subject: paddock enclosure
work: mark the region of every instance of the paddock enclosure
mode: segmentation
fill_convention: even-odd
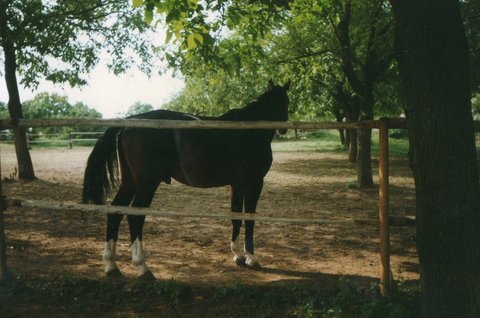
[[[171,279],[201,284],[219,284],[238,281],[265,284],[290,281],[303,281],[324,284],[326,288],[341,276],[348,276],[369,279],[381,277],[384,285],[390,270],[395,279],[418,279],[418,274],[414,228],[391,226],[387,232],[379,226],[379,209],[386,209],[396,216],[413,216],[415,211],[414,186],[407,158],[392,159],[379,165],[379,157],[389,155],[384,151],[373,155],[374,182],[378,185],[389,181],[391,185],[381,191],[381,197],[386,197],[387,201],[379,201],[379,187],[363,190],[350,186],[356,179],[355,165],[348,162],[345,153],[274,151],[274,163],[265,180],[265,185],[259,202],[257,214],[271,216],[272,220],[258,221],[256,229],[256,253],[264,269],[255,271],[236,266],[231,259],[229,240],[231,224],[226,217],[212,218],[194,217],[148,216],[144,231],[144,241],[149,267],[158,279]],[[57,274],[69,272],[96,278],[103,278],[103,263],[101,256],[103,248],[105,215],[97,213],[57,208],[47,209],[9,207],[5,212],[6,253],[10,272],[40,275]],[[64,202],[79,202],[86,160],[91,151],[91,147],[57,148],[33,148],[31,153],[37,180],[28,182],[13,180],[16,159],[13,146],[2,144],[0,148],[3,193],[9,199],[13,198],[22,200],[28,205],[29,200]],[[230,211],[229,188],[198,189],[184,186],[173,181],[172,185],[161,185],[149,210],[210,213]],[[117,247],[118,263],[125,276],[135,277],[135,268],[131,263],[127,224],[123,222]],[[280,215],[297,221],[306,219],[314,221],[296,225],[274,219]],[[25,121],[24,125],[29,126],[36,123]],[[295,124],[281,123],[291,128]],[[388,248],[393,257],[388,260]],[[354,222],[359,220],[370,220],[370,222]],[[333,123],[328,128],[337,128]],[[62,121],[56,125],[67,125]]]

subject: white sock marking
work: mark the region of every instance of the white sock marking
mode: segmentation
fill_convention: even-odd
[[[142,241],[137,238],[134,242],[131,247],[132,251],[132,261],[133,265],[137,266],[138,273],[138,277],[144,274],[149,271],[149,270],[145,263],[145,256],[144,254]]]
[[[115,262],[116,254],[116,241],[113,239],[108,240],[110,241],[105,242],[105,246],[103,255],[103,259],[106,265],[105,270],[106,273],[117,269],[116,260]]]
[[[252,254],[249,253],[245,251],[246,257],[245,265],[246,264],[248,266],[253,266],[257,264],[258,262],[256,255]]]
[[[235,240],[236,241],[231,241],[231,250],[234,254],[233,260],[236,262],[238,258],[241,258],[245,256],[241,250],[239,239],[239,235]]]

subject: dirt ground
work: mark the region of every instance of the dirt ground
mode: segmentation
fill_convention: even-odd
[[[353,219],[378,219],[378,189],[359,190],[352,186],[356,178],[355,166],[347,162],[345,154],[310,152],[275,152],[273,167],[267,176],[257,212],[270,215],[313,216],[323,219],[346,221],[332,225],[311,224],[305,225],[257,222],[255,230],[256,253],[264,269],[255,271],[239,267],[233,263],[229,243],[231,232],[230,222],[225,220],[147,217],[144,234],[147,263],[157,279],[169,279],[201,285],[218,285],[236,282],[260,284],[272,284],[299,281],[327,284],[344,276],[370,280],[379,276],[380,269],[378,225],[354,225]],[[8,263],[10,271],[19,275],[53,275],[71,273],[103,280],[104,265],[101,257],[104,241],[105,215],[86,214],[83,220],[80,213],[18,209],[10,209],[5,213]],[[27,182],[14,180],[16,162],[12,146],[1,145],[0,152],[4,194],[11,198],[35,199],[79,202],[84,168],[91,149],[87,147],[44,149],[34,148],[31,153],[38,180]],[[202,189],[190,188],[174,182],[170,185],[161,184],[152,205],[155,209],[174,211],[229,211],[229,188]],[[391,227],[391,254],[392,274],[395,279],[418,280],[418,262],[415,250],[414,227]],[[392,215],[414,215],[414,186],[407,160],[393,159],[390,168],[391,198],[390,207]],[[119,267],[125,277],[134,279],[137,271],[131,263],[127,222],[123,221],[117,250]],[[374,181],[378,182],[377,174],[378,163],[374,161]]]

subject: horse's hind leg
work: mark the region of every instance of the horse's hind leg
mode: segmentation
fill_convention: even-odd
[[[245,264],[246,259],[240,245],[240,233],[242,222],[241,220],[232,219],[232,229],[231,246],[231,250],[234,255],[233,259],[236,264],[241,266]],[[242,187],[232,185],[231,190],[231,211],[241,213],[243,210],[244,195]]]
[[[128,215],[127,217],[129,224],[132,247],[132,262],[137,268],[139,277],[146,279],[153,279],[155,278],[148,268],[145,263],[145,257],[143,249],[143,240],[142,235],[145,219],[145,215]],[[154,178],[149,178],[149,180],[138,182],[137,180],[137,189],[134,200],[131,207],[148,207],[151,203],[156,190],[160,182],[160,179]]]
[[[255,221],[251,220],[245,220],[245,253],[247,257],[245,264],[252,268],[261,268],[257,258],[254,254],[254,229]],[[245,195],[245,213],[255,213],[256,211],[257,202],[258,202],[263,185],[263,179],[251,181],[246,188]]]
[[[118,239],[119,226],[123,218],[123,214],[108,214],[107,218],[106,241],[103,255],[103,259],[105,263],[105,273],[110,277],[120,276],[121,274],[116,264],[116,243]],[[124,206],[128,206],[133,198],[135,192],[135,188],[132,182],[124,180],[121,185],[111,205]]]

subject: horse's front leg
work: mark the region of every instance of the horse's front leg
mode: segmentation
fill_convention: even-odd
[[[233,259],[236,264],[241,266],[245,265],[246,259],[243,252],[241,248],[240,239],[240,233],[242,222],[241,220],[232,219],[232,229],[231,246],[231,250],[234,255]],[[241,187],[232,185],[231,190],[231,211],[240,213],[243,212],[244,193]]]
[[[254,231],[255,221],[251,220],[245,220],[245,243],[244,250],[245,248],[246,259],[245,264],[249,267],[256,269],[261,267],[255,254],[254,253]],[[245,213],[255,213],[256,211],[257,202],[258,202],[263,185],[263,179],[262,179],[251,182],[246,189],[245,194]]]

